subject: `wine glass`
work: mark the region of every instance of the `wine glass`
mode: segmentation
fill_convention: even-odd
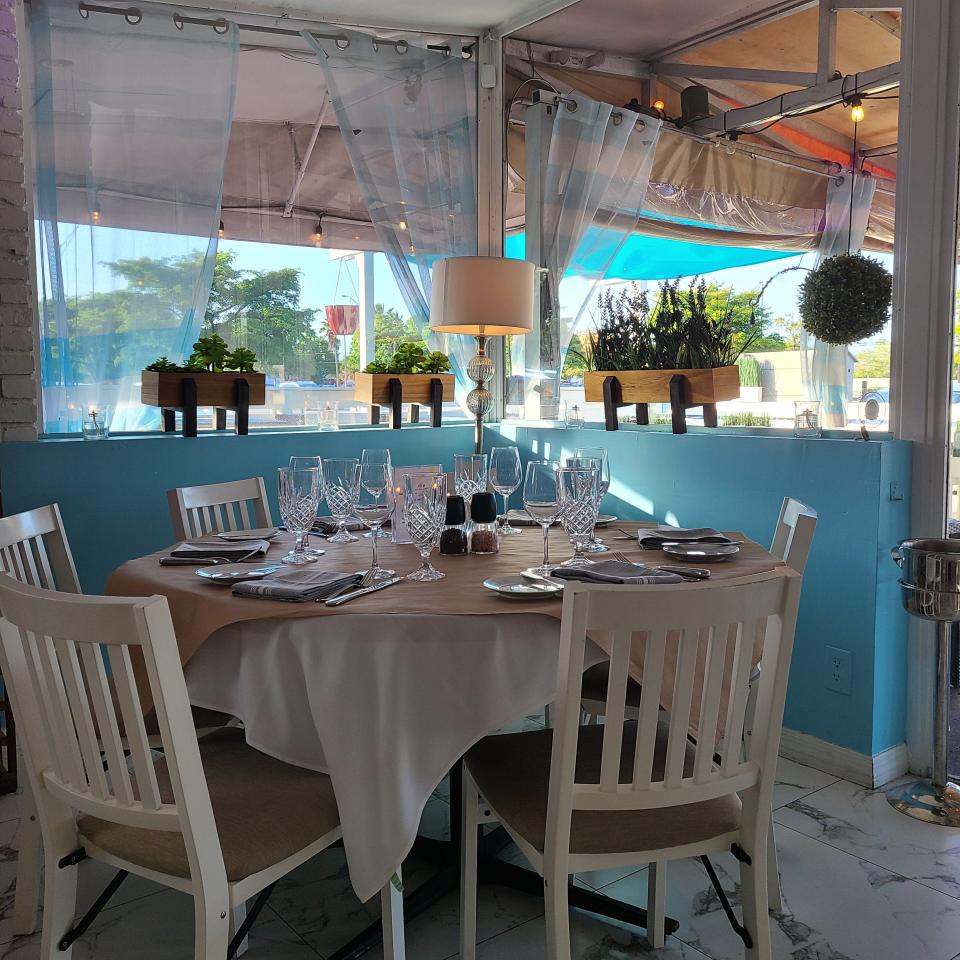
[[[469,501],[475,493],[486,491],[487,487],[488,465],[488,459],[486,454],[454,454],[454,481],[456,494],[462,496],[467,504],[467,514],[469,518]]]
[[[574,555],[561,566],[576,567],[590,565],[593,561],[584,556],[584,548],[591,542],[598,512],[599,496],[599,469],[595,466],[566,468],[559,471],[558,484],[562,523],[574,548]]]
[[[347,517],[351,515],[359,497],[360,481],[360,464],[356,458],[340,459],[323,459],[322,468],[324,494],[332,517],[337,521],[338,527],[336,534],[328,538],[328,543],[346,543],[355,542],[359,539],[347,531]]]
[[[361,451],[361,469],[368,465],[379,465],[384,467],[389,471],[390,481],[392,485],[393,473],[391,454],[389,449],[368,448]],[[378,526],[366,533],[364,538],[371,538],[375,537],[387,540],[393,541],[393,533]]]
[[[319,499],[323,500],[321,464],[321,458],[318,456],[291,456],[288,465],[290,469],[317,469],[320,483],[320,490]],[[306,555],[315,559],[323,555],[324,551],[315,549],[310,547],[309,540],[310,530],[304,536],[303,541],[304,551]]]
[[[533,520],[540,524],[543,530],[543,562],[541,566],[534,568],[534,572],[545,576],[549,575],[553,568],[549,560],[549,527],[559,518],[561,506],[559,500],[558,463],[551,461],[532,461],[527,464],[524,481],[523,494],[524,507]]]
[[[518,535],[523,531],[510,525],[508,515],[508,499],[519,487],[522,481],[522,469],[518,450],[515,446],[493,447],[490,456],[489,477],[492,488],[502,496],[504,504],[503,520],[498,532],[502,536]]]
[[[379,538],[378,533],[382,525],[392,516],[395,505],[392,470],[384,463],[369,463],[360,465],[360,486],[359,495],[354,510],[362,523],[370,529],[372,549],[372,561],[370,571],[373,580],[381,580],[392,576],[395,571],[381,568],[378,563],[377,548]]]
[[[283,564],[299,565],[315,562],[316,558],[307,555],[304,549],[305,535],[312,527],[320,500],[320,483],[318,468],[292,469],[288,467],[278,469],[278,488],[280,512],[287,530],[294,534],[295,544],[294,549],[280,559]]]
[[[600,475],[599,479],[600,501],[598,505],[598,516],[601,502],[609,490],[611,480],[608,453],[607,449],[603,447],[576,447],[574,454],[575,458],[592,458],[600,461]],[[583,550],[587,553],[596,553],[607,552],[609,549],[601,538],[594,534],[591,541]]]
[[[436,475],[404,476],[404,519],[409,534],[421,557],[422,565],[417,571],[407,575],[406,579],[414,581],[434,581],[444,578],[445,574],[433,567],[429,559],[433,550],[437,545],[444,525],[446,513],[446,475],[441,473]]]

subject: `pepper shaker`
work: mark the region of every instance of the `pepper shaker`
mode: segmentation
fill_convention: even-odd
[[[465,555],[468,551],[468,538],[464,526],[466,519],[466,512],[464,498],[456,495],[447,496],[445,523],[439,542],[439,552],[444,555]]]
[[[478,554],[494,554],[499,552],[499,536],[497,524],[497,512],[494,494],[490,492],[480,492],[473,495],[471,503],[471,518],[473,523],[470,535],[470,552]]]

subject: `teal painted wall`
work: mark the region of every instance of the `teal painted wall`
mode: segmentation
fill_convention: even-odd
[[[909,531],[910,446],[903,442],[830,439],[804,441],[782,436],[692,432],[680,438],[657,430],[585,431],[509,426],[487,428],[487,449],[500,438],[519,444],[523,457],[568,455],[577,444],[608,446],[615,480],[605,506],[625,519],[647,519],[741,530],[761,542],[769,542],[783,496],[795,496],[818,510],[820,518],[805,580],[786,714],[786,726],[864,753],[875,753],[904,741],[906,618],[899,605],[896,567],[889,561],[889,548]],[[190,441],[175,436],[125,437],[101,441],[63,440],[0,444],[0,491],[5,515],[59,501],[85,591],[100,592],[110,572],[122,561],[167,546],[173,538],[164,494],[173,487],[263,475],[274,498],[273,472],[292,455],[357,456],[364,447],[390,445],[397,466],[437,461],[450,470],[454,453],[472,449],[472,427],[452,426],[437,430],[407,427],[400,431],[345,430],[336,433],[300,432],[259,433],[246,437],[206,435]],[[824,689],[826,645],[840,646],[853,654],[853,693],[847,697]],[[903,500],[889,501],[890,482],[901,484]]]
[[[900,607],[896,567],[890,560],[890,547],[909,532],[910,446],[907,442],[842,439],[798,440],[790,436],[729,434],[704,430],[677,437],[668,432],[632,429],[615,432],[517,427],[504,423],[501,433],[517,442],[526,457],[567,457],[577,445],[604,445],[609,451],[613,481],[605,507],[624,518],[740,530],[761,543],[770,542],[783,497],[793,496],[818,510],[819,520],[805,576],[785,717],[788,727],[869,755],[905,741],[907,616]],[[850,696],[825,689],[827,645],[851,651],[854,677]],[[889,483],[899,482],[903,499],[891,503]]]

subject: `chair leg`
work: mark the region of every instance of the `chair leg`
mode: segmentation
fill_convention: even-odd
[[[552,726],[552,704],[549,703],[544,706],[544,726],[548,728]]]
[[[231,939],[240,928],[245,920],[247,915],[247,904],[244,902],[231,909],[231,918],[230,935]],[[241,957],[247,950],[249,946],[249,938],[247,935],[241,942],[234,955],[237,958]]]
[[[40,867],[42,860],[42,840],[38,815],[28,781],[24,786],[20,801],[19,847],[17,861],[13,925],[14,936],[24,936],[32,934],[36,928],[40,889]]]
[[[544,872],[544,893],[547,951],[547,960],[571,960],[571,951],[568,894],[568,876],[565,872],[547,867]]]
[[[72,953],[72,944],[65,951],[59,948],[60,941],[71,928],[76,910],[77,894],[78,866],[74,864],[64,867],[58,867],[58,856],[47,855],[44,866],[44,905],[40,955],[42,960],[70,960]],[[60,854],[64,855],[69,852],[69,844],[64,844]]]
[[[745,960],[771,960],[772,952],[767,890],[767,853],[765,844],[752,853],[752,864],[740,863],[740,874],[743,924],[750,936],[752,943],[745,950]]]
[[[219,960],[227,956],[230,939],[231,912],[229,908],[229,897],[225,884],[221,896],[208,893],[205,897],[203,889],[195,889],[194,896],[195,924],[195,960]]]
[[[477,788],[469,772],[464,768],[462,794],[462,825],[463,835],[461,847],[460,920],[460,960],[475,960],[477,932],[477,883],[478,861],[478,837],[479,827],[478,818],[479,796]]]
[[[383,960],[405,960],[405,945],[402,884],[400,867],[381,891],[382,930],[383,936]]]
[[[774,828],[773,813],[771,808],[767,840],[767,882],[769,906],[770,911],[779,912],[782,908],[782,900],[779,871],[778,858]]]
[[[665,910],[667,861],[653,861],[648,868],[648,882],[647,915],[648,919],[647,936],[649,943],[655,948],[662,948],[665,944]]]

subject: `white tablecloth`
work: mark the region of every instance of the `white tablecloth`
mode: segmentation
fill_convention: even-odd
[[[282,760],[329,773],[337,796],[347,860],[354,889],[363,902],[377,893],[413,846],[424,805],[442,778],[470,746],[486,735],[538,711],[556,695],[560,620],[543,614],[504,614],[483,616],[355,615],[317,618],[249,621],[222,628],[208,639],[185,667],[191,702],[241,717],[249,745]],[[596,647],[591,663],[604,656]]]

